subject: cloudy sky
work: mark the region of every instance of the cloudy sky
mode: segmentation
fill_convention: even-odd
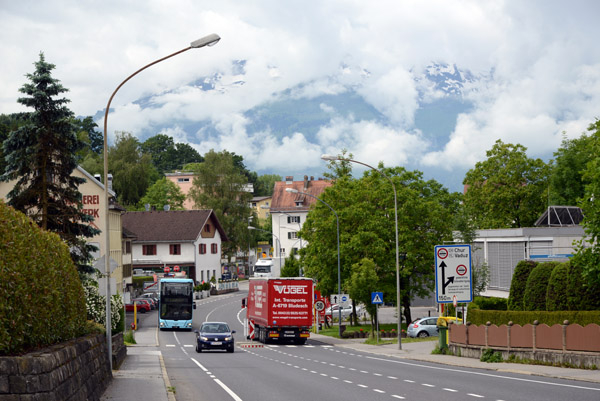
[[[320,0],[176,1],[0,0],[0,113],[6,114],[25,110],[17,102],[19,90],[42,50],[47,61],[56,65],[53,75],[69,90],[70,108],[78,116],[96,115],[103,110],[117,85],[141,66],[188,46],[190,42],[214,31],[223,39],[214,47],[191,50],[152,67],[125,84],[112,102],[108,129],[111,142],[115,131],[127,131],[139,136],[150,127],[161,126],[162,132],[194,146],[199,152],[225,149],[243,155],[248,167],[260,173],[273,172],[284,175],[325,169],[319,155],[348,149],[356,159],[370,164],[401,165],[427,172],[433,177],[459,176],[446,185],[455,191],[465,172],[498,140],[526,145],[530,156],[548,159],[560,144],[564,130],[568,137],[578,137],[600,114],[599,1],[532,1]],[[316,98],[323,95],[343,95],[351,90],[385,118],[363,119],[325,103],[319,107],[331,116],[313,138],[300,131],[281,135],[268,128],[252,132],[247,111],[287,98]],[[423,104],[445,95],[418,78],[434,62],[454,66],[479,78],[466,85],[461,96],[471,107],[457,115],[452,128],[436,144],[415,125],[415,117]],[[218,135],[184,129],[192,121],[210,121]],[[198,79],[218,76],[218,85],[210,91],[198,88]],[[246,61],[242,68],[234,68],[238,60]]]

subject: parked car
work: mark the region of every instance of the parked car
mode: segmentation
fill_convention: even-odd
[[[155,305],[158,306],[158,294],[154,293],[144,293],[137,298],[142,299],[149,299],[153,300]]]
[[[420,318],[414,321],[408,325],[407,334],[408,337],[420,337],[422,338],[430,336],[437,336],[438,334],[437,321],[438,317],[426,317],[424,318]]]
[[[142,298],[135,298],[134,301],[147,304],[149,306],[150,310],[153,310],[157,307],[154,305],[154,301],[152,299]]]
[[[134,301],[137,306],[137,311],[140,313],[150,312],[151,311],[151,307],[150,306],[147,302],[139,301],[134,300]],[[134,310],[134,303],[129,303],[131,304],[126,304],[125,307],[127,312],[133,312]]]
[[[333,311],[333,318],[338,318],[339,316],[339,308],[338,304],[333,304],[333,305],[327,308],[326,307],[325,314],[327,316],[331,316]],[[350,305],[346,307],[342,307],[342,319],[345,319],[349,317],[352,312],[352,306]],[[360,305],[356,305],[356,312],[359,317],[363,315],[362,307]]]
[[[196,352],[200,353],[204,350],[223,349],[230,353],[234,352],[234,341],[233,334],[237,331],[231,330],[227,323],[223,322],[204,322],[200,328],[200,330],[196,330],[197,337]]]

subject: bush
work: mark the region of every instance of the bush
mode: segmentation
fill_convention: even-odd
[[[498,297],[483,297],[475,297],[473,303],[475,308],[483,310],[507,310],[507,299]]]
[[[583,267],[586,262],[585,258],[581,258],[576,254],[570,261],[568,268],[567,296],[568,310],[580,310],[584,311],[589,310],[600,310],[600,285],[592,286],[583,278]]]
[[[557,311],[568,310],[567,293],[568,271],[569,262],[559,264],[553,269],[548,283],[546,295],[546,307],[548,311]]]
[[[508,310],[523,310],[523,298],[526,286],[527,280],[533,268],[537,266],[536,262],[529,260],[524,260],[519,262],[516,266],[512,277],[509,297],[508,300]]]
[[[559,263],[555,262],[545,262],[537,265],[531,272],[528,278],[523,298],[523,309],[529,311],[546,311],[546,294],[549,280],[553,269]]]
[[[43,230],[23,214],[0,202],[0,355],[11,355],[65,341],[86,334],[86,306],[83,289],[76,267],[72,261],[68,246],[55,234]]]
[[[541,324],[546,324],[550,326],[557,324],[562,324],[566,319],[572,324],[578,324],[582,326],[594,323],[597,324],[600,322],[600,311],[556,311],[552,312],[544,311],[491,311],[474,309],[469,311],[468,316],[468,321],[475,325],[485,325],[488,321],[498,326],[503,324],[507,324],[511,321],[522,326],[526,324],[532,324],[536,320]]]

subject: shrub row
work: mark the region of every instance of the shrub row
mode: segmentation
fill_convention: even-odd
[[[546,324],[550,326],[557,324],[562,324],[566,319],[571,324],[578,324],[582,326],[593,323],[600,324],[600,311],[509,311],[489,310],[469,309],[467,319],[471,324],[478,325],[483,325],[489,322],[498,326],[503,324],[507,324],[511,321],[522,326],[526,324],[532,324],[536,320],[541,324]]]
[[[88,329],[86,319],[86,306],[83,290],[76,267],[71,260],[69,249],[63,242],[58,235],[44,231],[22,213],[16,211],[0,200],[0,355],[10,355],[72,339],[85,334]]]

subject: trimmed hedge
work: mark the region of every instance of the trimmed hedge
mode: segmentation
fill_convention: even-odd
[[[43,230],[23,214],[8,206],[0,199],[0,355],[12,355],[21,353],[34,348],[42,347],[72,339],[85,334],[88,328],[86,317],[87,312],[83,289],[77,270],[71,259],[68,246],[55,234]]]
[[[469,311],[467,318],[471,324],[478,325],[485,325],[488,321],[498,326],[506,324],[511,321],[515,324],[523,325],[528,324],[532,324],[536,319],[541,324],[546,324],[550,326],[557,324],[562,324],[566,319],[571,324],[578,324],[582,326],[593,323],[600,324],[600,311],[555,311],[551,312],[545,311],[495,311],[474,309]]]
[[[475,308],[483,310],[507,310],[507,299],[498,297],[485,297],[479,296],[474,298],[473,303],[468,307]]]
[[[522,260],[515,267],[511,282],[510,292],[508,300],[508,310],[523,310],[523,298],[525,291],[528,277],[533,269],[537,266],[536,262],[529,260]]]
[[[567,297],[568,267],[570,263],[566,262],[557,265],[552,271],[548,284],[546,294],[546,306],[548,311],[560,311],[569,310],[568,306]]]
[[[568,271],[567,294],[568,309],[572,310],[596,310],[600,309],[600,285],[591,286],[583,277],[583,264],[586,260],[581,260],[576,256],[570,260]]]
[[[537,265],[531,272],[528,278],[523,298],[523,310],[530,311],[543,311],[547,310],[546,305],[546,295],[548,284],[552,271],[559,262],[545,262]]]

